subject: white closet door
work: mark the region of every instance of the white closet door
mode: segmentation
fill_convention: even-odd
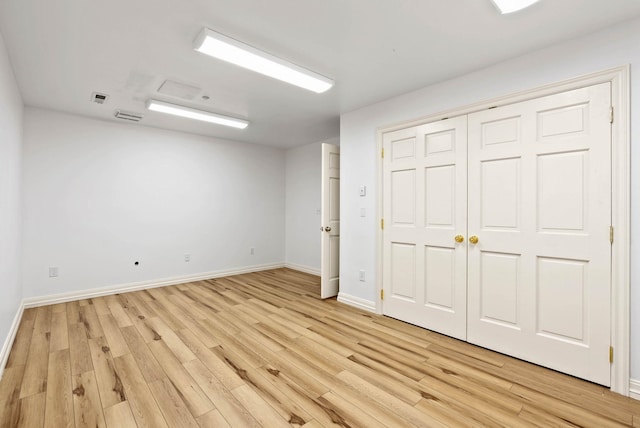
[[[459,117],[385,134],[383,138],[384,156],[383,200],[384,212],[383,249],[383,314],[461,339],[466,339],[466,242],[455,242],[456,235],[466,236],[466,152],[467,140],[466,117]]]
[[[606,83],[469,115],[469,215],[468,222],[469,234],[478,236],[478,244],[469,244],[468,283],[469,308],[467,337],[470,342],[605,385],[610,385],[609,347],[610,343],[610,293],[611,251],[609,229],[611,223],[610,84]]]

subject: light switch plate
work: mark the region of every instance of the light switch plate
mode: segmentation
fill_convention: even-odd
[[[366,187],[367,186],[363,185],[361,187],[360,185],[359,195],[362,197],[366,196]]]

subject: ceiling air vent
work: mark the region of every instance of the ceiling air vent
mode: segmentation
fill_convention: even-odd
[[[143,115],[138,113],[122,111],[123,110],[117,110],[115,114],[116,118],[134,122],[139,122],[143,117]]]
[[[96,103],[99,104],[104,104],[108,101],[109,95],[102,93],[94,92],[93,94],[92,92],[91,100]]]

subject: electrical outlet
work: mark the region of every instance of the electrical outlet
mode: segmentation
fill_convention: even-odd
[[[251,247],[250,250],[250,255],[254,255],[255,253],[255,248]]]
[[[49,277],[58,277],[59,275],[59,271],[58,267],[49,267]]]
[[[359,281],[364,282],[365,280],[365,272],[364,270],[360,270],[359,273]]]
[[[190,262],[190,254],[185,254],[184,257],[184,261],[186,262]]]

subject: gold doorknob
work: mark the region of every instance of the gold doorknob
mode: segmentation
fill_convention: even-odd
[[[473,244],[477,244],[479,242],[479,238],[476,236],[474,235],[469,238],[469,242]]]
[[[460,243],[462,243],[464,241],[464,237],[462,235],[459,235],[455,236],[455,242]]]

